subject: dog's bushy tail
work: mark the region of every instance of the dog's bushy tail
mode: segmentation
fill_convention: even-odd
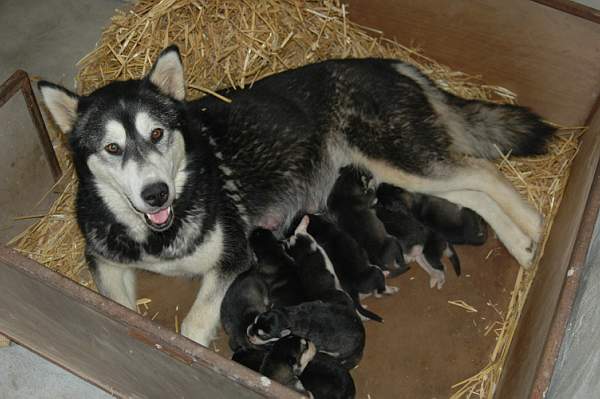
[[[451,117],[452,121],[446,124],[453,141],[452,147],[453,151],[480,158],[491,159],[499,158],[501,154],[509,153],[516,156],[527,156],[545,153],[547,143],[556,129],[543,121],[539,116],[524,107],[506,104],[498,104],[473,100],[464,100],[450,95],[448,103],[456,114],[456,118]]]

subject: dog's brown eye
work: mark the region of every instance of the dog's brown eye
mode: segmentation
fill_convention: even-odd
[[[108,144],[104,147],[107,152],[113,155],[119,155],[123,152],[122,151],[118,144],[114,143],[109,143],[111,144]]]
[[[150,135],[151,141],[154,145],[155,144],[159,142],[162,139],[164,131],[160,128],[155,128],[151,133],[151,137]]]

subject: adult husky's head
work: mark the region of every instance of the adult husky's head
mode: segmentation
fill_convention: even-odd
[[[158,232],[170,228],[174,217],[172,205],[183,188],[185,181],[185,151],[181,128],[181,111],[185,93],[185,84],[182,64],[178,50],[174,45],[162,51],[148,75],[143,79],[110,83],[86,96],[79,96],[57,85],[43,81],[38,84],[45,103],[59,127],[68,134],[78,173],[81,179],[91,179],[98,193],[118,220],[140,233],[147,231],[146,226]]]

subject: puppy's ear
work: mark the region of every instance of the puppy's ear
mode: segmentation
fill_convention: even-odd
[[[289,329],[284,329],[280,331],[280,337],[282,338],[287,336],[291,334],[291,330]]]
[[[180,101],[184,100],[185,96],[185,80],[183,67],[179,51],[177,45],[173,45],[168,47],[161,52],[147,77],[147,79],[159,89],[162,93]]]
[[[308,215],[305,215],[301,220],[297,227],[296,226],[295,234],[307,234],[307,229],[310,220]]]
[[[74,93],[58,85],[45,81],[40,81],[38,84],[38,88],[42,95],[44,103],[51,114],[55,122],[64,133],[69,133],[72,129],[77,116],[77,109],[80,97]]]

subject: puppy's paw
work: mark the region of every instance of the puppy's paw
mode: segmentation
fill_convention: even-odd
[[[431,271],[430,278],[430,288],[438,287],[436,288],[440,290],[443,286],[445,282],[445,273],[442,271],[435,269]]]
[[[386,285],[383,293],[386,295],[392,295],[398,292],[399,292],[399,288],[395,286],[392,286]]]

